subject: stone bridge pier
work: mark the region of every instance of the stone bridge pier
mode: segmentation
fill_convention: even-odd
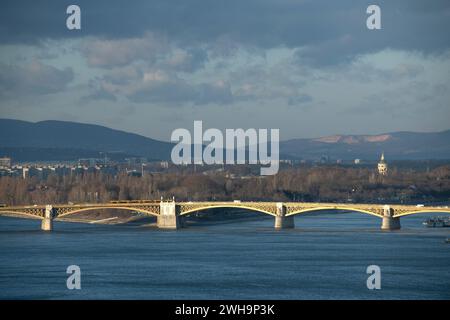
[[[52,205],[47,205],[45,208],[45,213],[41,223],[41,229],[44,231],[51,231],[53,228],[53,222],[54,214],[53,216],[54,211]]]
[[[294,228],[295,226],[294,220],[294,216],[286,216],[286,206],[282,203],[278,203],[276,204],[277,208],[277,214],[275,217],[275,229],[283,229]]]
[[[162,201],[160,204],[160,214],[157,218],[157,224],[158,228],[165,229],[171,229],[175,230],[182,227],[181,222],[181,218],[179,214],[179,206],[176,205],[175,201],[165,202]]]
[[[394,218],[394,209],[387,205],[383,207],[383,214],[381,230],[399,230],[401,227],[400,222],[400,218],[398,217]]]

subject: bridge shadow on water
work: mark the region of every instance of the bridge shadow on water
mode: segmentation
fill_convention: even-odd
[[[263,213],[246,209],[232,208],[214,208],[212,209],[208,209],[195,212],[183,217],[183,224],[185,227],[194,226],[207,226],[224,224],[235,223],[240,223],[244,224],[251,221],[273,221],[273,217],[267,215]]]

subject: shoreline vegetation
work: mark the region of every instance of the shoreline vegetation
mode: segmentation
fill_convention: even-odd
[[[375,169],[365,168],[330,166],[297,167],[282,170],[275,176],[263,176],[255,175],[249,166],[236,167],[234,171],[225,171],[218,169],[200,172],[192,172],[180,168],[178,172],[158,173],[146,173],[142,176],[131,176],[124,173],[113,175],[102,173],[90,173],[62,176],[52,174],[44,178],[39,178],[35,176],[26,178],[5,176],[0,176],[0,204],[9,205],[103,203],[119,200],[149,200],[170,199],[174,196],[177,201],[227,201],[240,200],[244,201],[319,202],[401,204],[427,204],[450,201],[450,165],[443,165],[430,170],[416,170],[408,168],[390,168],[387,176],[379,175]]]
[[[250,166],[235,167],[233,172],[216,170],[197,172],[190,172],[181,168],[178,172],[160,173],[146,173],[143,177],[130,176],[126,174],[111,175],[100,173],[87,173],[80,175],[59,176],[54,174],[45,178],[31,177],[24,178],[4,176],[0,176],[0,204],[5,205],[104,203],[117,200],[168,199],[174,197],[178,201],[251,201],[371,203],[385,204],[390,203],[415,204],[450,203],[450,165],[444,165],[428,170],[414,170],[410,168],[391,168],[387,176],[380,176],[374,169],[336,166],[291,168],[282,170],[276,176],[265,176],[253,175]],[[82,212],[54,220],[67,222],[112,225],[130,224],[144,226],[156,226],[156,218],[137,212],[107,209]],[[240,220],[256,220],[270,218],[262,214],[240,209],[213,209],[197,212],[183,218],[185,225],[226,223]],[[19,217],[13,214],[4,216]]]

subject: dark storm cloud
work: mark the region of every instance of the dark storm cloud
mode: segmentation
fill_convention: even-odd
[[[434,52],[449,47],[450,41],[446,31],[450,29],[450,2],[446,0],[425,1],[421,0],[401,0],[375,1],[382,9],[382,31],[367,31],[365,24],[367,6],[374,1],[276,0],[154,0],[126,1],[112,0],[88,1],[84,0],[72,1],[37,1],[9,0],[2,2],[2,9],[0,13],[0,40],[4,43],[19,42],[38,43],[41,39],[85,36],[89,35],[110,38],[121,38],[140,37],[148,32],[165,35],[182,46],[192,46],[198,43],[211,43],[223,38],[244,45],[268,48],[284,45],[292,48],[305,47],[297,53],[301,62],[322,65],[341,63],[357,55],[388,48]],[[65,10],[69,4],[79,4],[82,10],[82,31],[68,31],[65,27]]]

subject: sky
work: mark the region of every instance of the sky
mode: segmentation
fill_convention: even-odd
[[[398,131],[438,131],[450,129],[450,2],[446,0],[391,0],[387,1],[341,0],[166,0],[40,1],[6,0],[0,5],[0,117],[30,121],[61,120],[97,124],[167,141],[175,128],[193,129],[193,120],[203,120],[203,128],[279,128],[281,139],[308,138],[339,134],[375,134]],[[76,3],[81,9],[81,30],[68,30],[66,26],[66,7]],[[377,4],[381,10],[381,30],[369,30],[366,26],[367,6]]]

